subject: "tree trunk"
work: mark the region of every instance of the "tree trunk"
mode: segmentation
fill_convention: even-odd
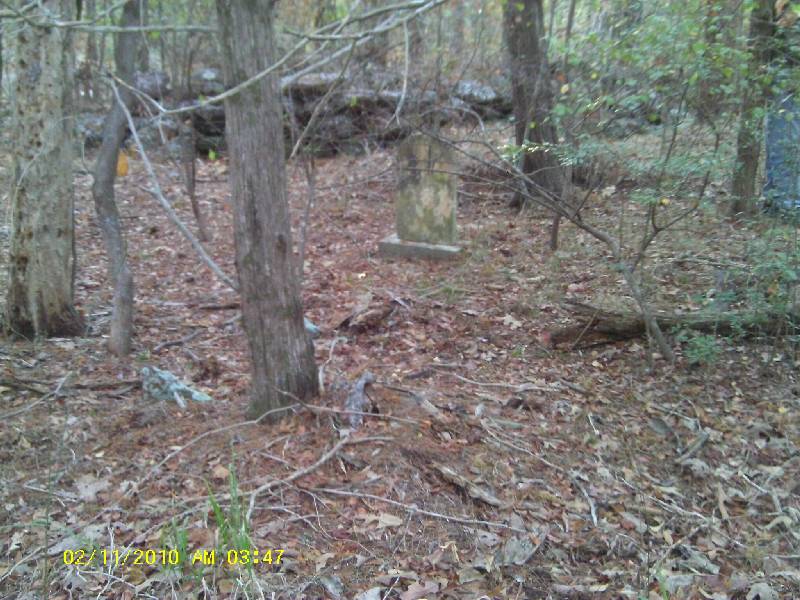
[[[84,83],[84,97],[87,102],[92,102],[95,98],[95,91],[94,72],[98,62],[97,37],[95,33],[91,31],[87,34],[85,61],[87,65],[86,79]],[[87,0],[85,7],[85,18],[90,21],[94,20],[96,13],[96,0]]]
[[[359,53],[362,59],[369,65],[373,65],[379,69],[382,73],[387,67],[388,52],[390,47],[390,37],[388,33],[375,34],[370,41],[362,47]],[[366,0],[365,5],[365,11],[374,10],[386,4],[386,0]],[[387,17],[385,13],[366,22],[368,28],[373,28],[377,26]]]
[[[249,414],[254,417],[297,400],[307,400],[319,392],[313,345],[304,328],[302,307],[292,243],[286,187],[280,91],[277,74],[272,73],[225,101],[227,139],[230,156],[230,175],[234,213],[236,261],[242,303],[243,323],[250,345],[253,365],[252,396]],[[275,59],[273,16],[275,1],[216,0],[220,26],[223,67],[227,88],[235,86],[272,65]]]
[[[149,46],[148,41],[147,32],[140,32],[140,43],[138,51],[139,53],[138,60],[138,70],[144,73],[148,72],[150,68]],[[139,21],[138,25],[143,26],[147,26],[149,23],[149,14],[147,0],[141,0],[141,5],[139,11]]]
[[[179,125],[179,133],[178,137],[180,152],[179,161],[183,169],[187,194],[189,195],[192,209],[198,228],[198,239],[203,242],[211,241],[211,236],[207,221],[199,203],[196,192],[196,132],[191,119],[189,118]]]
[[[463,0],[452,4],[452,55],[458,60],[464,60],[464,51],[466,40],[466,12],[468,7],[465,6],[467,0]]]
[[[75,251],[74,247],[73,130],[70,108],[73,91],[73,73],[70,68],[71,36],[68,29],[59,27],[32,27],[21,21],[15,28],[14,39],[17,75],[15,85],[12,131],[14,176],[11,193],[12,222],[9,283],[6,320],[10,331],[21,335],[51,336],[80,335],[84,330],[82,320],[74,306]],[[73,19],[75,3],[71,0],[49,0],[41,3],[41,7],[30,9],[29,2],[18,2],[30,10],[26,13],[32,21],[46,20],[55,14],[62,22]]]
[[[0,98],[2,98],[2,94],[3,72],[4,68],[3,59],[3,44],[4,40],[3,35],[3,30],[4,24],[0,19]]]
[[[750,18],[749,42],[751,46],[750,78],[745,82],[737,141],[737,153],[732,182],[732,193],[731,216],[752,213],[755,207],[756,183],[763,131],[763,119],[758,116],[758,108],[764,105],[765,97],[765,87],[762,81],[770,58],[769,41],[774,33],[772,6],[772,0],[758,0]]]
[[[133,322],[134,280],[126,257],[126,244],[115,199],[114,186],[119,149],[125,135],[127,123],[124,111],[114,97],[112,107],[104,123],[103,140],[96,163],[92,191],[99,224],[102,231],[109,260],[109,276],[114,289],[109,350],[117,356],[124,356],[130,353]],[[118,33],[115,48],[115,59],[117,75],[124,81],[132,84],[141,37],[138,32]],[[119,27],[134,27],[140,24],[140,0],[128,0],[123,9]],[[133,98],[128,88],[120,88],[120,97],[129,108]]]
[[[515,123],[516,145],[527,148],[522,152],[521,169],[540,190],[559,198],[563,192],[564,180],[563,169],[553,152],[536,147],[557,143],[556,129],[550,115],[553,104],[553,96],[545,47],[542,0],[525,0],[518,2],[509,1],[504,4],[504,28],[509,55]],[[514,200],[515,205],[520,206],[525,202],[521,192]]]
[[[318,29],[331,22],[336,19],[336,4],[335,0],[319,0],[316,4],[316,9],[313,21],[315,29]]]
[[[166,61],[165,32],[163,32],[158,36],[159,60],[159,68],[163,71],[167,72]],[[158,0],[157,9],[158,23],[164,23],[163,12],[163,0]],[[182,88],[176,88],[176,90],[180,90]],[[176,86],[179,82],[175,82]]]

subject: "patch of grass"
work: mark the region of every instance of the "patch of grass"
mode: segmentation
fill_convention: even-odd
[[[243,503],[238,490],[238,481],[232,464],[229,477],[230,503],[228,510],[223,509],[217,500],[209,486],[209,500],[217,527],[219,538],[221,546],[217,548],[221,553],[230,550],[249,550],[252,546],[250,529]]]

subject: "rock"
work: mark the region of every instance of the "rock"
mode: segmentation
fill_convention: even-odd
[[[750,589],[746,597],[747,600],[779,600],[780,596],[766,583],[762,582],[753,585]]]
[[[102,144],[103,134],[103,129],[105,118],[105,114],[89,113],[83,113],[76,116],[76,129],[79,140],[81,140],[85,148],[97,148]]]
[[[198,152],[206,153],[210,150],[217,151],[225,147],[225,115],[224,106],[220,105],[204,105],[191,113],[192,123],[196,133],[196,148]],[[193,101],[184,101],[178,106],[183,106],[195,104]]]
[[[490,85],[471,80],[461,80],[456,86],[454,93],[455,98],[467,103],[474,110],[478,113],[485,116],[501,116],[510,113],[512,108],[511,98],[498,92],[495,88]]]
[[[146,149],[162,146],[164,143],[176,138],[179,132],[179,124],[175,119],[170,117],[150,118],[136,117],[135,123],[139,137]]]
[[[154,99],[158,100],[168,95],[170,91],[170,79],[169,75],[162,71],[150,71],[146,72],[136,72],[134,76],[134,86],[140,91]]]
[[[283,78],[281,84],[283,93],[285,121],[284,126],[287,152],[291,151],[293,134],[298,130],[303,130],[317,110],[322,99],[326,98],[326,105],[317,114],[315,126],[305,140],[306,150],[318,156],[332,155],[345,149],[361,149],[364,139],[380,143],[393,142],[407,137],[416,125],[415,119],[435,120],[442,123],[461,118],[466,114],[476,113],[483,117],[499,116],[510,112],[510,101],[493,87],[474,81],[459,82],[454,98],[439,98],[436,92],[411,86],[404,93],[398,82],[383,78],[380,84],[371,85],[362,77],[355,83],[351,80],[329,94],[340,77],[339,73],[324,72],[308,74],[297,79]],[[192,118],[196,133],[196,147],[201,153],[224,148],[225,114],[221,106],[204,106],[194,112]],[[183,104],[197,104],[199,98],[217,95],[225,90],[222,76],[218,69],[205,68],[194,72],[190,78],[192,97],[185,100]],[[403,120],[391,119],[401,102]]]
[[[471,105],[491,105],[497,103],[500,98],[499,94],[490,86],[476,81],[468,80],[461,80],[456,86],[454,96],[466,102]]]
[[[339,78],[339,73],[310,73],[292,81],[287,77],[281,79],[281,88],[283,92],[301,96],[322,96],[332,87]]]
[[[470,104],[462,99],[456,96],[452,96],[449,100],[449,108],[461,112],[469,110],[472,108]]]
[[[211,68],[203,68],[192,73],[190,77],[190,90],[194,95],[203,96],[214,96],[222,93],[225,89],[223,76],[219,69]]]

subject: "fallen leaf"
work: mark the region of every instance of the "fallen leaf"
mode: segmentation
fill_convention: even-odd
[[[439,585],[434,582],[427,581],[421,584],[417,583],[411,584],[407,590],[400,594],[400,600],[419,600],[430,594],[437,593],[439,590]]]
[[[390,527],[398,527],[403,524],[404,520],[394,515],[387,513],[381,513],[378,519],[378,523],[377,527],[380,529]]]
[[[97,494],[109,488],[110,484],[107,480],[98,479],[90,474],[84,474],[76,480],[76,486],[80,499],[89,502],[93,502],[96,500]]]

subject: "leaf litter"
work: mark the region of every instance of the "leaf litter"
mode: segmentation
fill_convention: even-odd
[[[79,176],[76,212],[79,246],[77,299],[90,324],[85,339],[6,343],[1,354],[0,398],[6,418],[0,423],[1,497],[0,589],[30,595],[47,580],[50,597],[246,597],[255,590],[281,598],[663,598],[773,598],[800,595],[800,520],[798,387],[792,354],[760,339],[729,347],[714,366],[647,369],[643,344],[633,341],[559,353],[539,343],[546,330],[570,321],[558,304],[563,295],[596,298],[625,295],[615,275],[583,236],[564,225],[559,255],[546,259],[549,220],[542,215],[514,216],[490,188],[476,184],[459,208],[459,225],[469,257],[451,265],[379,258],[376,247],[393,221],[392,154],[380,149],[367,156],[320,160],[306,252],[304,299],[309,318],[323,327],[315,346],[327,389],[316,409],[297,408],[276,425],[245,422],[249,375],[246,341],[236,316],[238,299],[200,263],[145,192],[125,182],[144,179],[141,164],[132,157],[118,195],[137,284],[135,351],[129,361],[114,360],[103,348],[111,301],[102,241],[92,210],[88,176]],[[162,548],[182,530],[189,550],[217,547],[223,533],[210,504],[210,494],[231,515],[236,492],[246,506],[254,498],[248,529],[253,548],[285,550],[282,565],[176,573],[155,565],[103,568],[65,566],[58,553],[81,548]],[[201,162],[198,196],[213,231],[209,252],[228,273],[234,273],[226,161]],[[168,370],[214,400],[186,408],[143,398],[138,374],[145,365]],[[193,222],[177,173],[164,166],[158,172],[185,222]],[[290,164],[289,185],[295,227],[303,213],[305,186],[302,167]],[[359,406],[360,427],[353,431],[343,402],[361,377],[352,401]],[[707,218],[681,234],[707,240],[715,225]],[[36,402],[72,372],[58,393]],[[664,286],[669,297],[680,297],[680,288]]]

